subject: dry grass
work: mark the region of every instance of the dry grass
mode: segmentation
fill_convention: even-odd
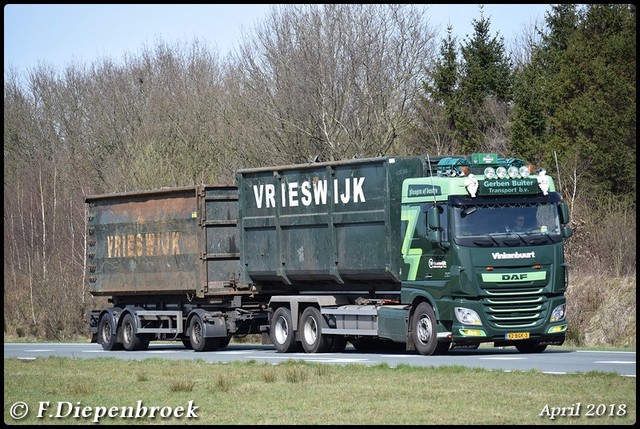
[[[570,341],[579,346],[636,346],[636,277],[612,278],[606,275],[571,276],[567,293],[567,316],[571,332],[569,336]]]

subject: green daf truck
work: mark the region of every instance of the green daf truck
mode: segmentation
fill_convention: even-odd
[[[474,154],[466,156],[434,157],[383,157],[238,170],[234,186],[201,186],[88,196],[88,275],[91,294],[109,297],[110,305],[88,313],[92,339],[106,349],[144,350],[152,340],[177,340],[198,352],[225,348],[233,336],[259,334],[280,353],[302,350],[309,353],[342,352],[349,342],[358,350],[369,351],[392,345],[426,355],[444,353],[453,348],[474,348],[485,341],[500,346],[514,346],[523,353],[543,352],[548,345],[562,345],[567,331],[565,292],[568,284],[563,242],[572,235],[568,210],[550,177],[518,158],[502,158],[495,154]]]

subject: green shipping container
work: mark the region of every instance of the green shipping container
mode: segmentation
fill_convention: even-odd
[[[242,282],[283,285],[285,290],[310,291],[360,291],[399,290],[403,262],[401,252],[401,192],[403,179],[422,176],[426,165],[422,158],[381,157],[355,160],[239,170],[237,175]]]

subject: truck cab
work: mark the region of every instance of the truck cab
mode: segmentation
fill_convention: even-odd
[[[549,345],[562,345],[568,327],[565,316],[565,293],[567,285],[567,270],[563,250],[564,240],[572,235],[571,229],[565,225],[569,222],[568,208],[555,189],[553,180],[541,171],[534,175],[533,168],[520,159],[502,159],[494,154],[479,154],[469,157],[452,157],[440,159],[429,177],[406,179],[403,184],[402,221],[404,271],[401,303],[415,303],[424,299],[432,305],[437,321],[438,351],[444,351],[452,347],[475,347],[484,342],[492,342],[497,346],[514,346],[522,352],[541,352]]]

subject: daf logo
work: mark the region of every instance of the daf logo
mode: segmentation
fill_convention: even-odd
[[[527,274],[503,274],[502,276],[502,280],[506,281],[511,280],[526,280],[527,278]]]

